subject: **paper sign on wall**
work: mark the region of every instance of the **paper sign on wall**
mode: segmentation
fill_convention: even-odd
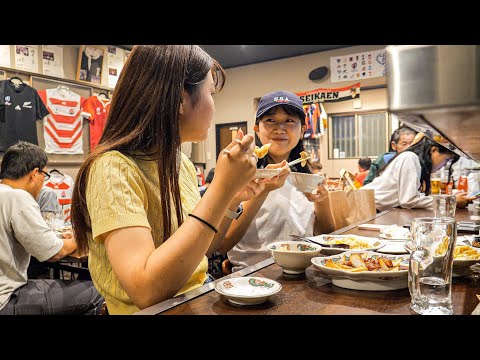
[[[15,45],[15,67],[20,70],[24,70],[26,71],[38,73],[38,45]]]
[[[42,56],[43,74],[62,78],[64,77],[63,60],[63,45],[42,45]]]
[[[11,67],[10,52],[10,45],[0,45],[0,66],[5,67]]]
[[[384,49],[374,51],[358,53],[342,56],[330,57],[331,82],[350,81],[386,76],[386,53]]]
[[[117,82],[121,71],[123,67],[125,58],[124,50],[116,47],[108,46],[108,86],[111,88],[115,88]]]

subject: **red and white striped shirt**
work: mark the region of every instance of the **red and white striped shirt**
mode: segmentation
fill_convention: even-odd
[[[74,181],[73,178],[67,175],[59,174],[50,174],[51,176],[49,180],[43,185],[53,189],[56,195],[63,212],[65,224],[71,223],[71,207]]]
[[[82,105],[85,99],[79,95],[67,89],[57,88],[37,91],[45,104],[50,114],[44,118],[45,152],[55,154],[83,154],[82,127],[82,122],[83,116],[81,115]]]

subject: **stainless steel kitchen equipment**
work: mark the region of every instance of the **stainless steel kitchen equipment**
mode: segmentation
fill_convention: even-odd
[[[422,131],[458,154],[479,161],[480,157],[480,45],[407,45],[395,46],[391,45],[386,48],[387,57],[389,104],[390,111],[398,116],[399,120],[418,131]]]

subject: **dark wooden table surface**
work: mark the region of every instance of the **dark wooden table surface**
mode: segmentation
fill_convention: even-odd
[[[231,315],[235,314],[262,315],[279,314],[283,315],[304,314],[312,315],[327,314],[413,314],[409,308],[410,296],[408,289],[385,291],[362,291],[345,289],[335,286],[311,265],[303,275],[292,275],[284,274],[281,268],[270,258],[260,263],[228,276],[233,277],[250,275],[269,278],[279,282],[282,286],[282,291],[270,297],[268,301],[262,304],[249,306],[239,306],[233,305],[224,297],[214,291],[215,282],[203,286],[173,299],[168,300],[138,312],[138,315],[162,314],[167,315],[200,315],[207,314]],[[480,281],[476,281],[466,278],[454,278],[452,286],[452,297],[454,314],[471,314],[479,302],[475,294],[480,294]],[[375,218],[367,223],[388,225],[393,224],[404,225],[410,223],[413,218],[420,217],[432,216],[432,210],[420,210],[394,209],[394,210],[377,214]],[[480,213],[470,206],[470,212],[466,209],[457,209],[456,221],[469,221],[476,220]],[[360,230],[354,225],[335,231],[335,234],[355,234],[363,236],[375,236],[379,234],[366,230]]]

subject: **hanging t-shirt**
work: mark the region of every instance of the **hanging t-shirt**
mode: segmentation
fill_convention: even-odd
[[[26,84],[15,85],[9,80],[0,81],[0,102],[2,105],[0,108],[0,151],[4,152],[12,145],[21,140],[29,142],[38,145],[36,125],[36,120],[45,117],[49,112],[40,98],[39,95],[35,89]]]
[[[45,152],[53,154],[83,154],[82,125],[83,116],[81,115],[82,105],[85,100],[84,98],[68,89],[58,87],[53,89],[41,90],[38,92],[50,113],[44,120]]]
[[[90,123],[90,151],[93,151],[99,142],[104,129],[110,108],[111,99],[101,99],[96,95],[95,95],[88,98],[83,105],[82,115],[89,119]]]
[[[54,173],[50,172],[50,177],[48,181],[44,183],[44,186],[52,188],[55,192],[64,217],[65,225],[69,225],[71,222],[71,207],[74,181],[73,178],[67,175],[53,172]]]

